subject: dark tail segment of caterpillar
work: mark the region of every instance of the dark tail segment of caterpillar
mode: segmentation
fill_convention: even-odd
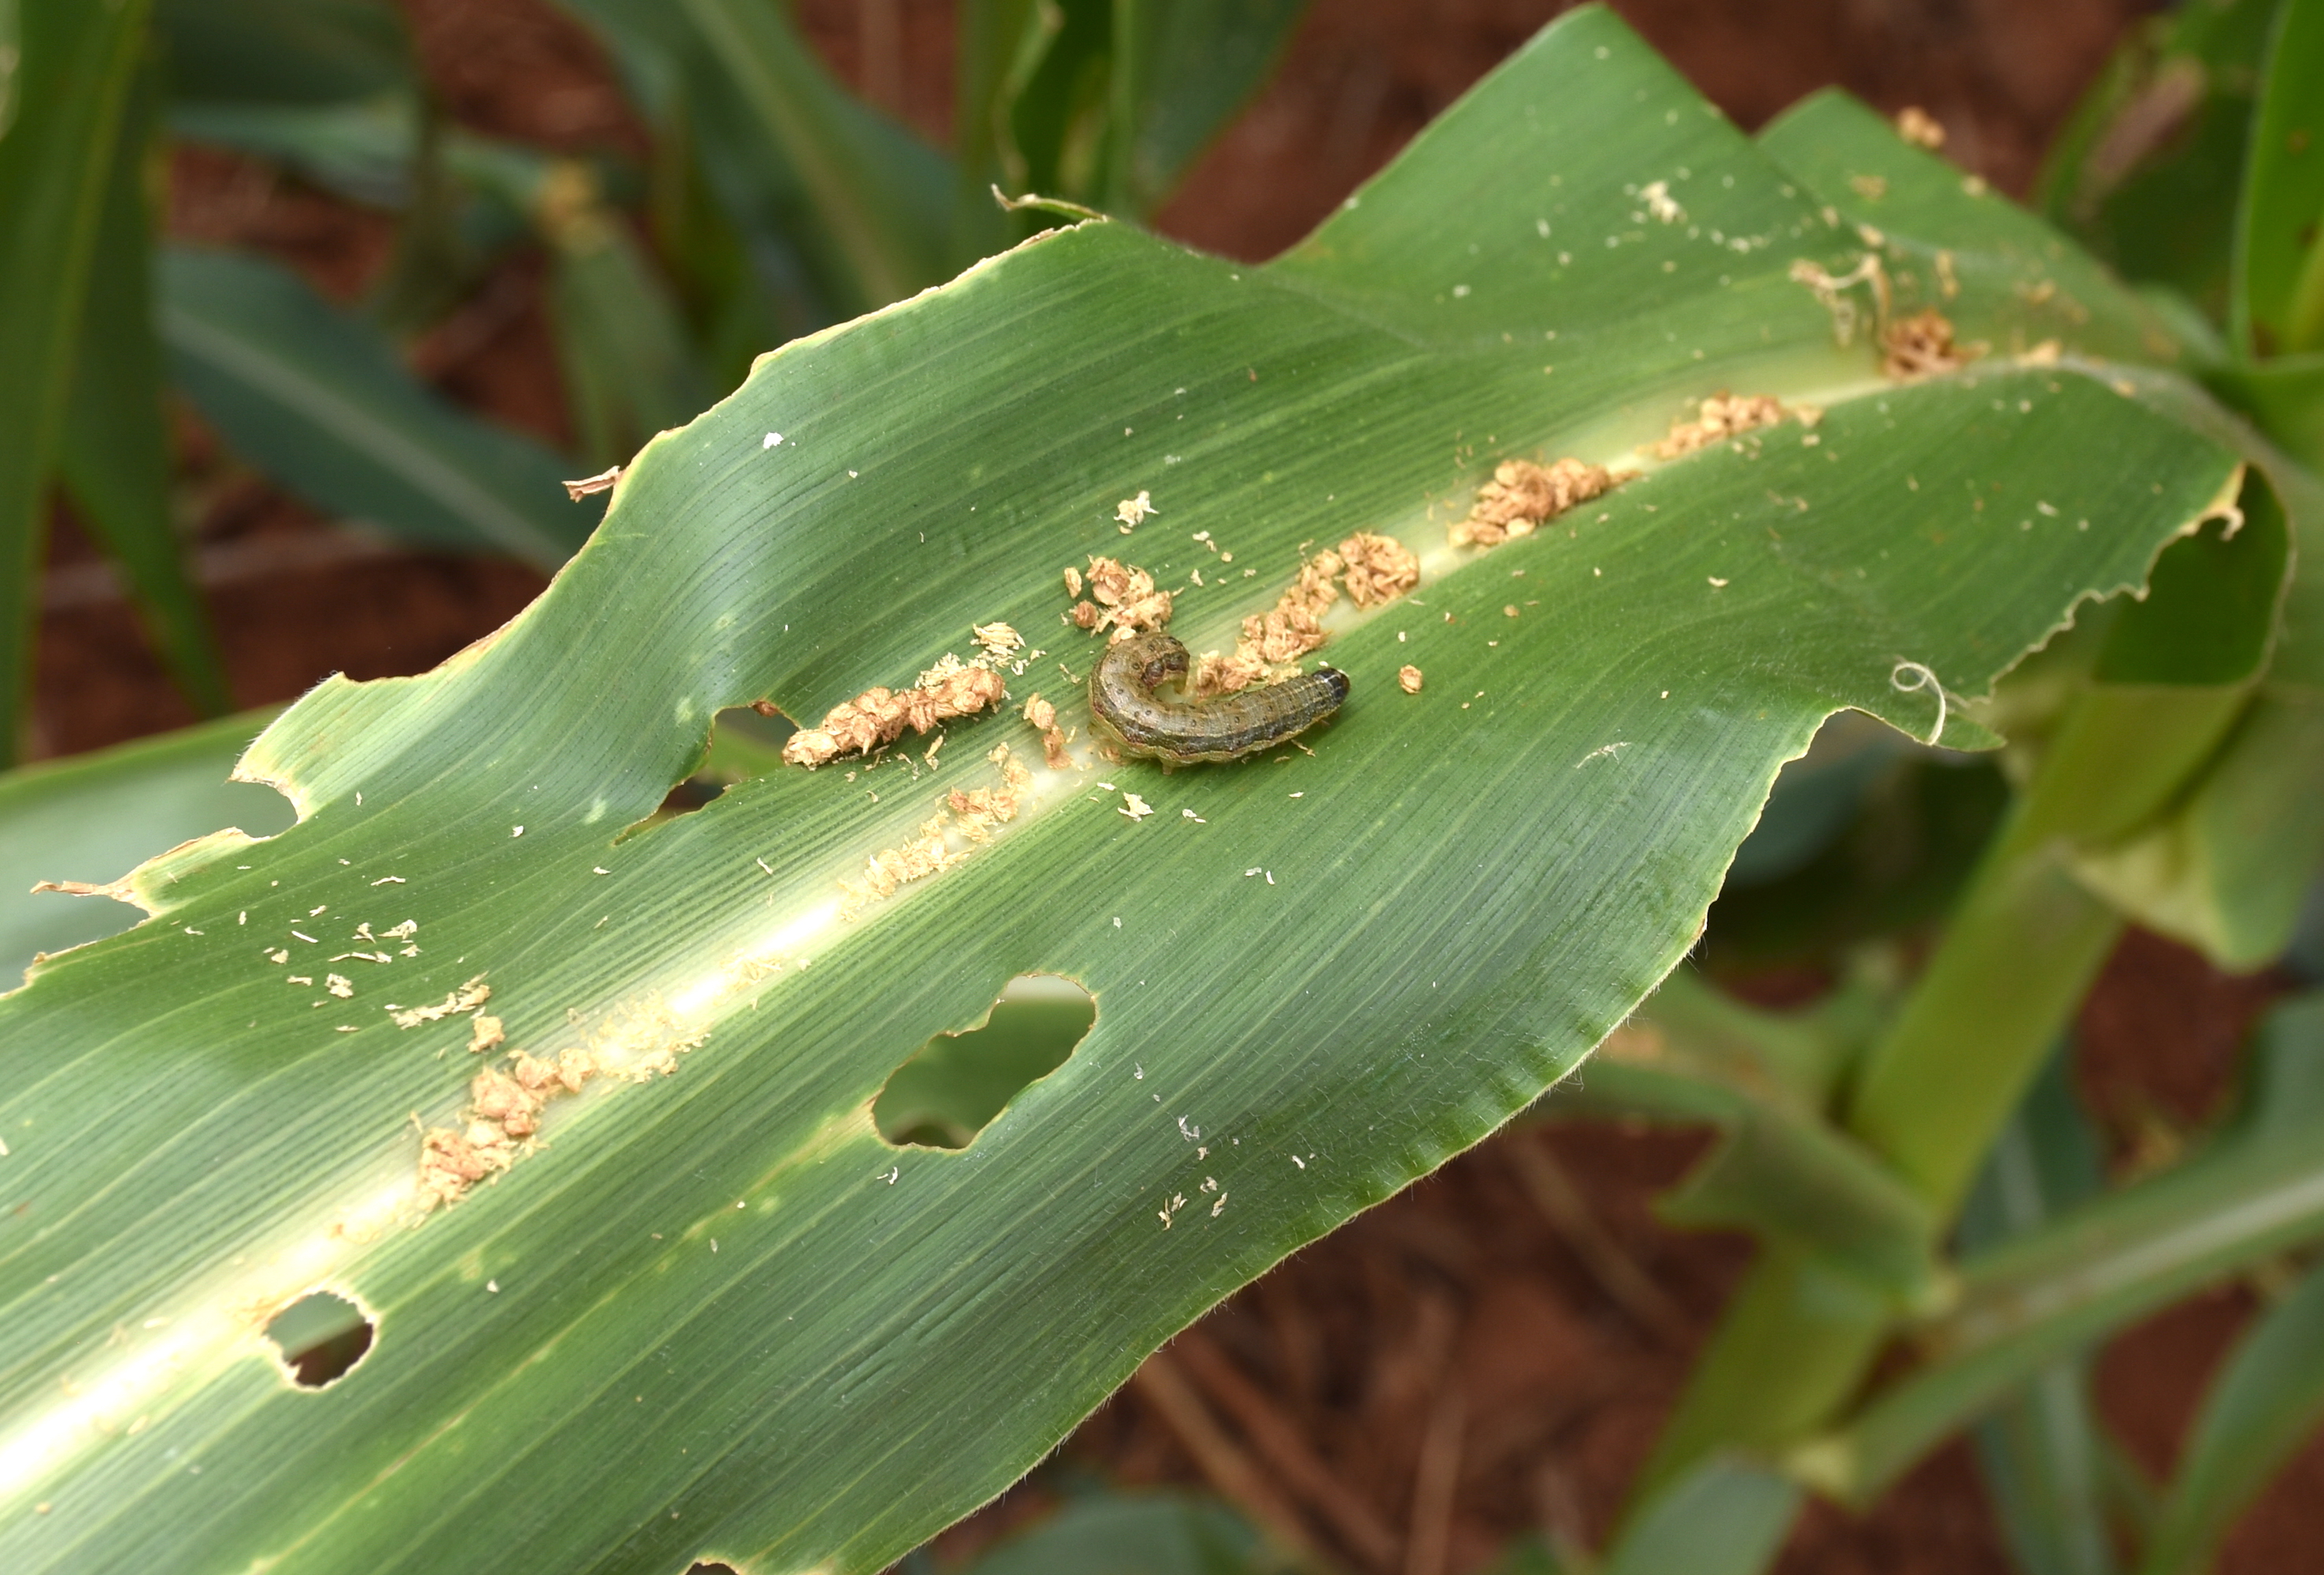
[[[1125,755],[1154,758],[1170,765],[1232,760],[1281,744],[1333,715],[1351,692],[1347,675],[1328,666],[1269,685],[1194,701],[1171,702],[1153,692],[1166,682],[1186,677],[1190,659],[1182,643],[1168,635],[1148,633],[1113,644],[1108,649],[1088,681],[1092,712],[1100,731]]]

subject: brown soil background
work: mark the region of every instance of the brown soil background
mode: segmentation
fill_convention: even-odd
[[[1741,1238],[1675,1233],[1656,1222],[1650,1203],[1701,1152],[1694,1137],[1580,1126],[1505,1133],[1289,1260],[1174,1342],[1164,1359],[1209,1423],[1255,1464],[1257,1491],[1295,1503],[1308,1533],[1358,1570],[1443,1575],[1478,1568],[1510,1538],[1538,1528],[1597,1547],[1750,1248]],[[1916,103],[1945,124],[1948,155],[2012,192],[2027,188],[2049,136],[2124,29],[2146,7],[2122,0],[1618,0],[1616,8],[1739,124],[1753,128],[1807,91],[1836,82],[1888,113]],[[516,613],[544,582],[519,566],[355,542],[232,462],[190,417],[180,417],[183,472],[204,582],[238,704],[287,700],[335,670],[362,679],[424,671]],[[1288,246],[1492,65],[1563,7],[1551,0],[1317,0],[1273,84],[1197,168],[1158,226],[1187,244],[1254,261]],[[2183,949],[2134,934],[2115,958],[2084,1013],[2079,1075],[2121,1154],[2146,1153],[2218,1114],[2245,1028],[2275,986],[2219,977]],[[405,0],[427,69],[456,119],[477,129],[563,149],[641,152],[646,143],[592,41],[541,0]],[[193,721],[69,519],[59,522],[39,644],[35,754],[73,754]],[[177,236],[256,248],[291,264],[334,298],[352,300],[386,259],[388,222],[244,160],[180,149],[171,170],[168,227]],[[1952,1445],[1861,1520],[1820,1506],[1803,1518],[1782,1559],[1785,1575],[1932,1575],[2008,1570],[1968,1450]],[[572,436],[533,260],[512,259],[413,350],[413,365],[455,399],[558,444]],[[2097,1367],[2100,1406],[2135,1459],[2165,1474],[2208,1377],[2255,1303],[2245,1287],[2198,1297],[2114,1340]],[[799,0],[800,16],[839,72],[939,141],[951,121],[951,8],[945,0]],[[1146,1382],[1109,1401],[1026,1483],[939,1540],[945,1564],[1041,1512],[1076,1471],[1136,1483],[1204,1483],[1204,1469]],[[2324,1446],[2310,1445],[2242,1521],[2219,1567],[2232,1575],[2324,1570]],[[1543,1153],[1572,1179],[1597,1225],[1654,1280],[1671,1315],[1644,1320],[1609,1291],[1526,1183]],[[1287,1447],[1323,1474],[1303,1491],[1279,1465]]]

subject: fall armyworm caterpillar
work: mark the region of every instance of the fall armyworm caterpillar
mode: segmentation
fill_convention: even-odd
[[[1172,703],[1153,693],[1157,685],[1187,675],[1190,662],[1185,646],[1172,636],[1149,632],[1110,645],[1088,681],[1090,699],[1095,722],[1124,755],[1152,757],[1168,765],[1229,761],[1285,742],[1336,712],[1351,690],[1347,675],[1328,666],[1272,684],[1198,700]]]

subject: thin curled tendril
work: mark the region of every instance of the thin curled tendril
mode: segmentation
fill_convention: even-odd
[[[1935,725],[1923,743],[1935,747],[1942,734],[1947,718],[1948,694],[1932,669],[1924,664],[1909,661],[1899,661],[1892,671],[1889,681],[1893,688],[1901,692],[1909,693],[1928,690],[1933,691],[1937,701],[1937,714]]]

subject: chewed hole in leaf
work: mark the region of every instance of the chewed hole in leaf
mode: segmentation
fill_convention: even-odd
[[[355,1303],[334,1292],[317,1291],[301,1297],[268,1321],[263,1332],[278,1348],[283,1364],[300,1387],[318,1389],[331,1385],[356,1365],[374,1346],[375,1326]]]
[[[1096,1002],[1080,985],[1056,975],[1019,975],[1009,982],[982,1025],[966,1032],[936,1035],[896,1070],[872,1104],[873,1119],[881,1138],[896,1145],[959,1149],[966,1147],[1023,1089],[1063,1065],[1095,1022]]]
[[[732,1566],[717,1562],[696,1562],[689,1567],[685,1575],[739,1575]]]
[[[672,819],[702,809],[720,797],[727,788],[769,774],[780,766],[782,744],[797,729],[784,716],[764,716],[751,708],[727,708],[716,713],[704,755],[689,773],[672,786],[653,814],[622,832],[622,840]]]

